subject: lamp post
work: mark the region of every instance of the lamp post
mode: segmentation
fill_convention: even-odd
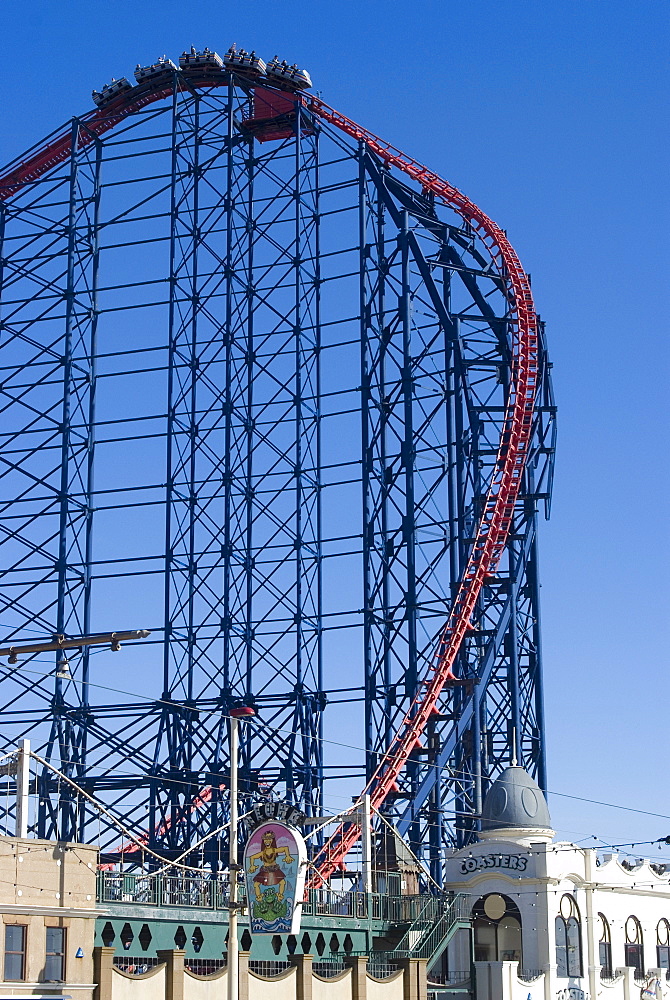
[[[67,637],[63,635],[56,635],[50,640],[43,642],[34,642],[10,645],[0,649],[0,657],[7,656],[9,665],[18,664],[18,656],[40,652],[55,651],[79,648],[86,646],[100,646],[109,644],[112,651],[120,651],[122,641],[132,641],[147,638],[151,633],[148,629],[86,635],[75,637]]]
[[[238,765],[239,743],[239,719],[255,717],[256,713],[252,706],[240,704],[230,708],[229,718],[230,726],[229,732],[230,742],[230,794],[229,807],[230,815],[229,838],[229,914],[227,988],[227,1000],[238,1000],[239,993],[238,896],[238,885],[237,880],[239,868],[237,851],[238,845]]]

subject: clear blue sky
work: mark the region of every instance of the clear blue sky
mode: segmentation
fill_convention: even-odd
[[[7,161],[71,116],[90,108],[90,90],[165,52],[174,59],[190,44],[224,50],[232,42],[306,66],[325,100],[421,160],[461,188],[505,228],[532,277],[538,307],[546,323],[561,416],[553,519],[543,527],[541,548],[550,789],[670,816],[668,768],[668,496],[667,344],[668,202],[660,165],[667,169],[669,79],[663,65],[669,42],[668,5],[662,0],[506,0],[424,0],[420,5],[369,0],[299,3],[238,0],[235,4],[64,0],[3,4],[4,54],[0,133],[0,161]],[[594,833],[613,843],[670,835],[670,821],[552,796],[549,802],[557,829],[576,840]]]

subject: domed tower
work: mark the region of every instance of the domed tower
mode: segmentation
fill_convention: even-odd
[[[505,769],[493,783],[486,796],[482,812],[480,840],[503,840],[526,845],[532,842],[550,843],[554,836],[547,804],[544,794],[536,782],[522,767],[514,765]]]

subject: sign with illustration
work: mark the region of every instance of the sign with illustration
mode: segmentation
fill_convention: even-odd
[[[251,929],[253,934],[295,934],[299,932],[307,859],[305,843],[301,834],[284,823],[274,820],[256,826],[251,834],[244,851],[244,869]]]

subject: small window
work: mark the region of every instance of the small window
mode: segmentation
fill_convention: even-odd
[[[567,952],[566,928],[564,919],[559,915],[555,919],[556,956],[557,974],[559,978],[568,978]]]
[[[641,924],[636,917],[631,915],[626,921],[625,928],[626,941],[625,946],[625,966],[637,969],[642,975],[644,972],[644,963],[643,940]]]
[[[25,981],[25,963],[27,926],[8,924],[5,927],[5,942],[4,975],[5,981]]]
[[[659,922],[657,926],[657,962],[658,968],[670,970],[670,924],[667,919],[663,918]]]
[[[62,982],[65,978],[65,945],[66,929],[61,927],[46,927],[46,954],[44,980]]]
[[[101,936],[104,946],[111,947],[115,939],[115,932],[111,922],[107,921],[102,929]]]
[[[130,950],[132,944],[134,939],[134,934],[130,924],[126,922],[121,929],[120,937],[122,944],[124,950]]]
[[[601,966],[601,974],[607,977],[612,977],[611,934],[609,924],[604,914],[598,913],[599,925],[599,962]]]
[[[582,974],[581,935],[581,923],[579,910],[575,900],[571,895],[567,894],[562,897],[560,908],[560,913],[555,919],[556,951],[557,976],[561,978],[580,978]]]
[[[152,935],[149,926],[146,923],[142,925],[138,938],[142,950],[146,952],[149,948],[152,940]]]

